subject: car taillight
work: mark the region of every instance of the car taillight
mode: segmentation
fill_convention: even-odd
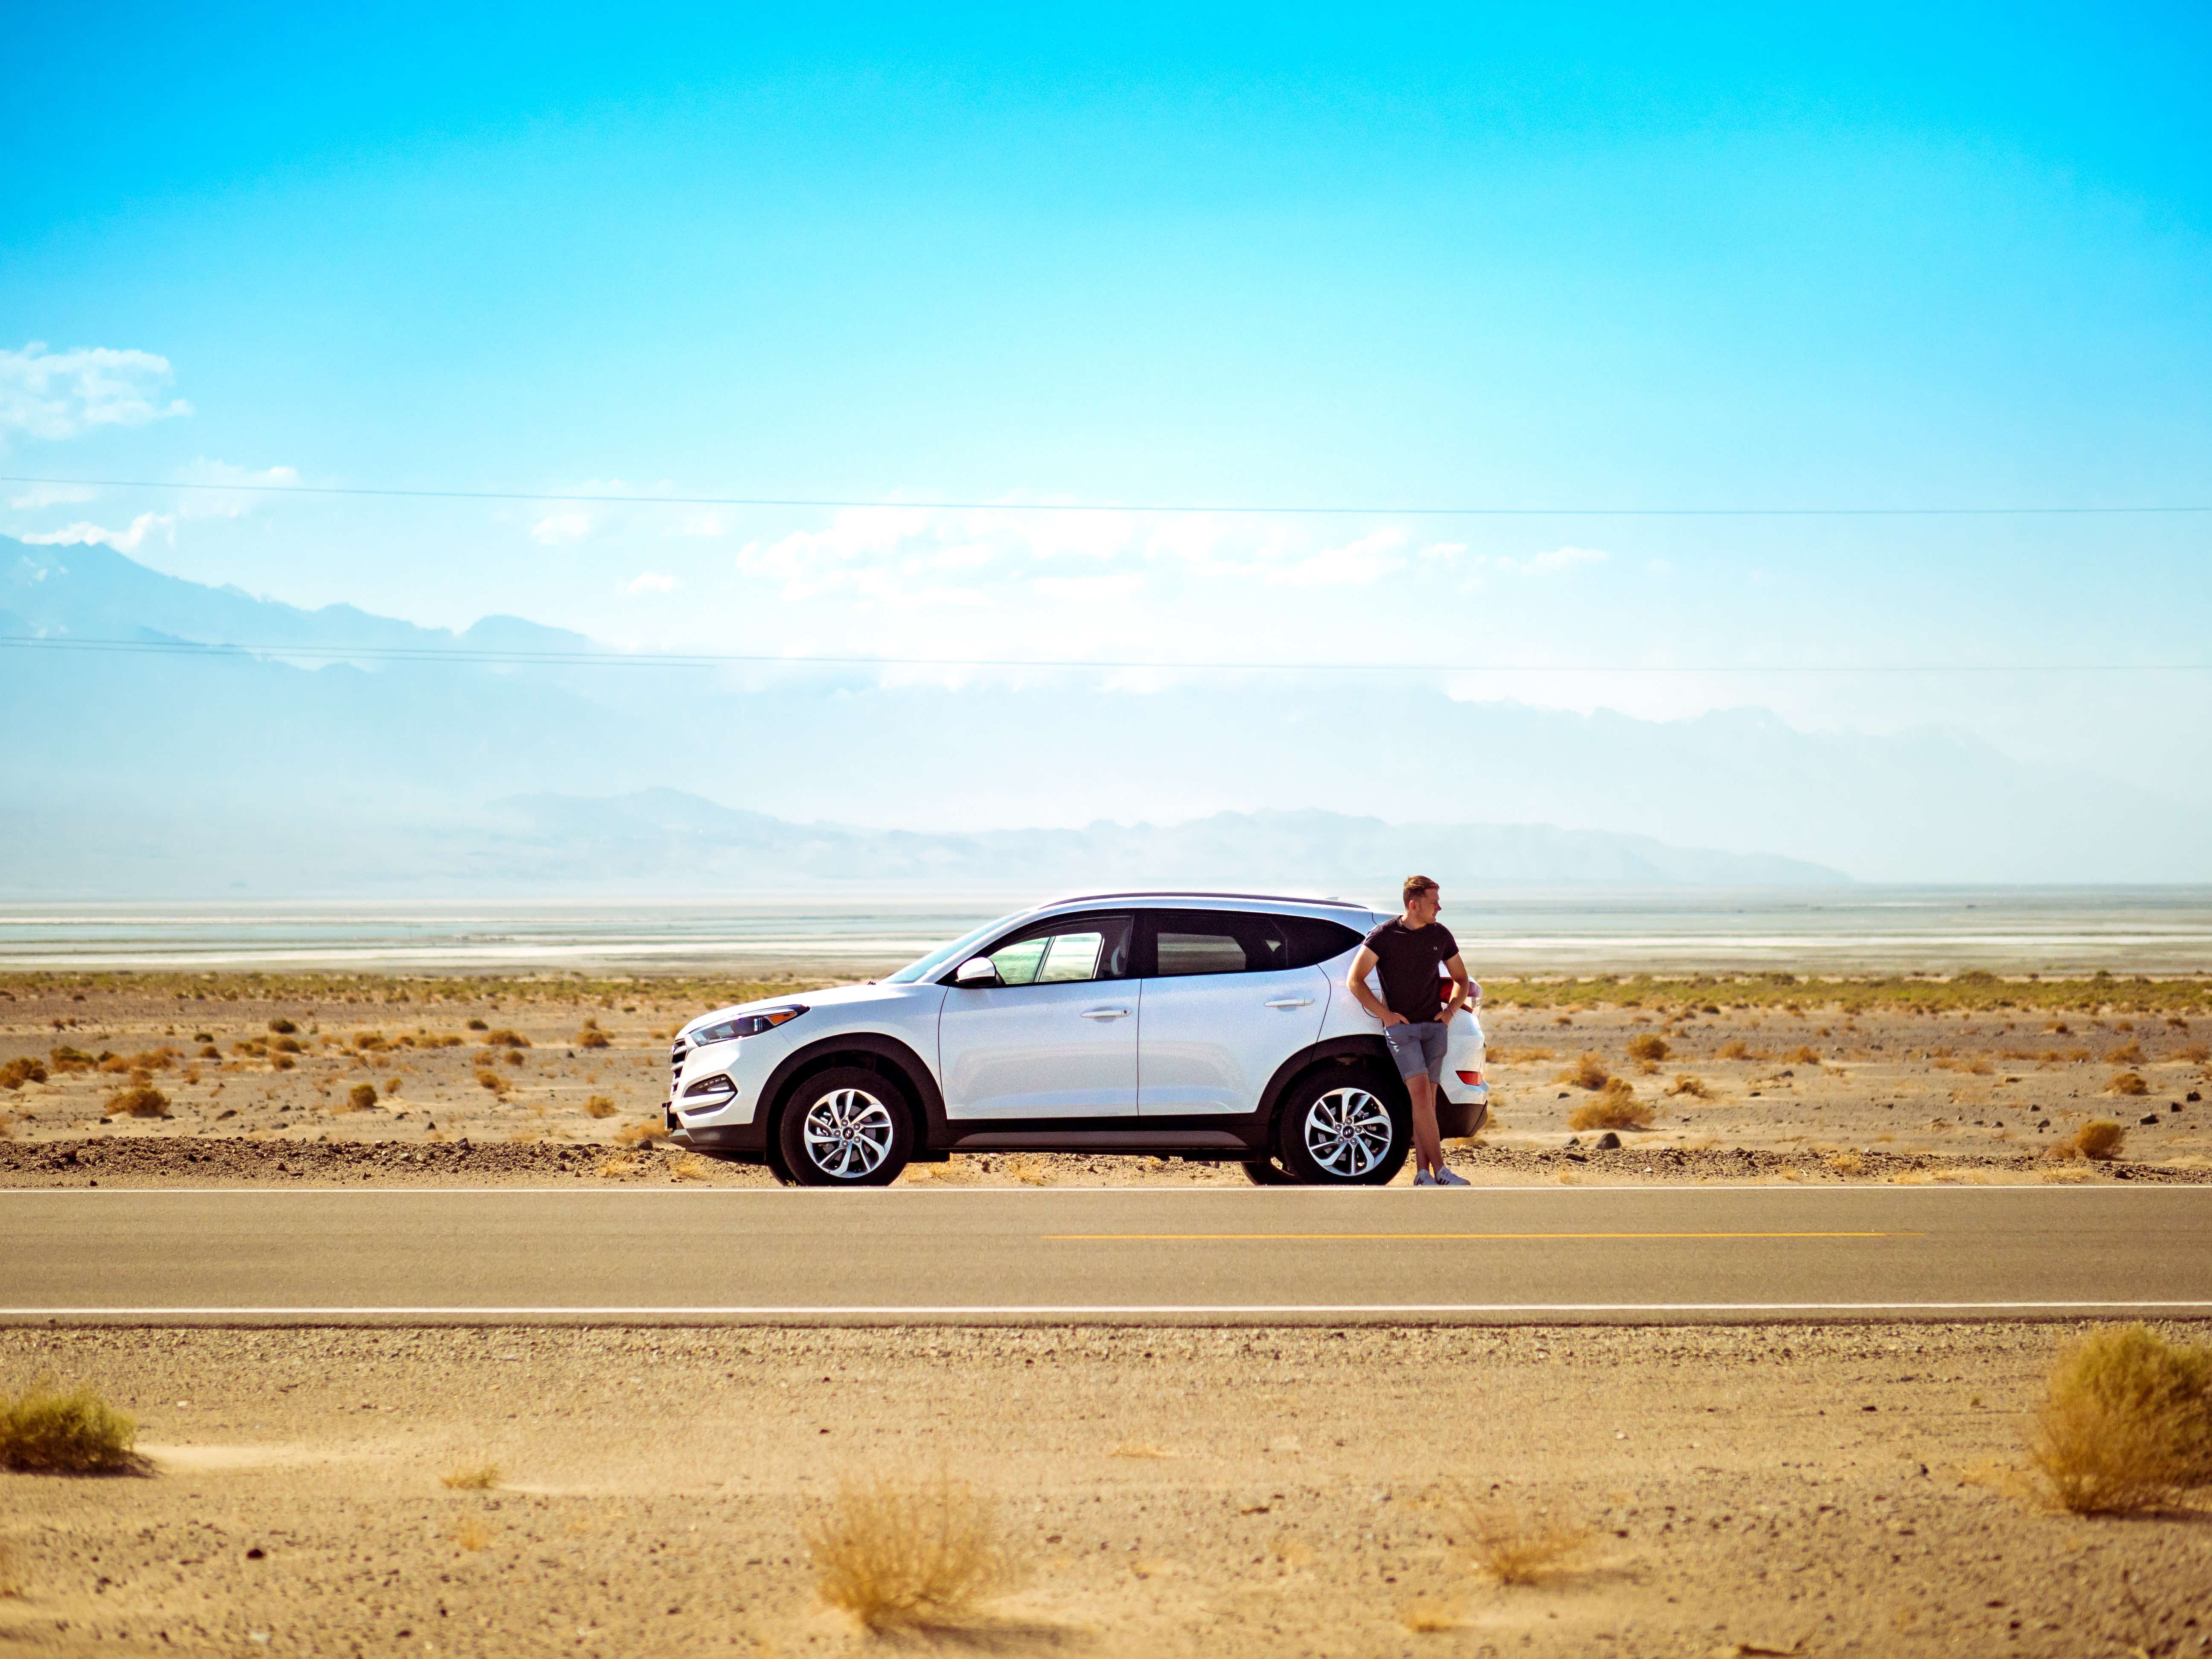
[[[1481,1085],[1484,1081],[1484,1074],[1480,1071],[1460,1070],[1455,1073],[1462,1083],[1470,1086]]]

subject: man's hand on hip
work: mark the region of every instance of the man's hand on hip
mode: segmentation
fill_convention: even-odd
[[[1405,1016],[1391,1010],[1386,1010],[1381,1016],[1382,1024],[1386,1030],[1395,1025],[1410,1023]]]

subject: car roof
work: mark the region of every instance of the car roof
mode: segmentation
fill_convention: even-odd
[[[1033,915],[1108,903],[1147,908],[1219,908],[1243,910],[1283,910],[1328,917],[1343,917],[1348,913],[1375,915],[1370,905],[1333,897],[1196,890],[1147,889],[1067,894],[1036,905]]]

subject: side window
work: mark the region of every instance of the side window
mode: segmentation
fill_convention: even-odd
[[[1303,917],[1286,916],[1273,918],[1286,940],[1288,959],[1284,965],[1292,967],[1314,966],[1350,951],[1359,945],[1364,935],[1352,928],[1332,921]]]
[[[1169,912],[1158,914],[1154,925],[1155,973],[1161,977],[1263,971],[1289,965],[1289,948],[1275,918],[1232,912]]]
[[[1133,925],[1131,917],[1085,917],[1066,919],[998,947],[988,954],[1001,981],[1007,986],[1075,982],[1125,977],[1128,972]]]

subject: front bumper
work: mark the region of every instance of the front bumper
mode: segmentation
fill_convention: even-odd
[[[672,1108],[667,1114],[670,1127],[669,1141],[672,1146],[726,1161],[763,1164],[768,1160],[764,1126],[754,1122],[718,1126],[700,1125],[684,1127]]]

